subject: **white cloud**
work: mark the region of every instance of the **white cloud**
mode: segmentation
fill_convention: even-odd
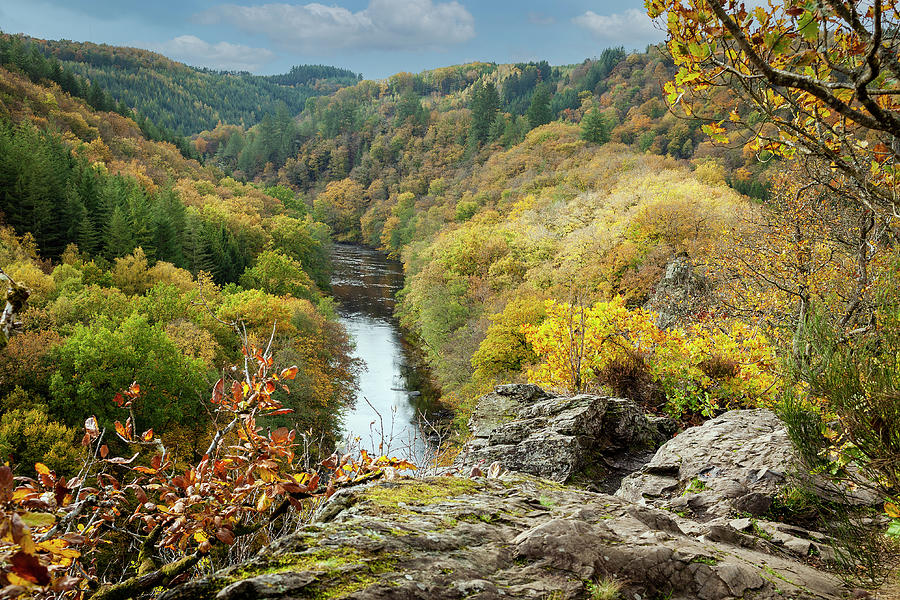
[[[573,22],[587,30],[596,38],[605,41],[624,44],[630,47],[637,47],[649,43],[661,41],[664,37],[662,32],[655,28],[650,18],[644,11],[636,9],[628,9],[623,12],[609,15],[599,15],[590,10],[575,18]]]
[[[436,3],[431,0],[371,0],[366,10],[354,12],[339,6],[327,6],[316,3],[301,5],[277,3],[254,6],[220,5],[197,15],[196,20],[203,24],[228,23],[247,33],[264,35],[273,42],[287,49],[307,51],[324,51],[349,48],[388,50],[443,47],[464,42],[474,37],[474,17],[456,1]]]
[[[162,43],[150,44],[143,44],[147,48],[191,65],[208,67],[218,69],[242,71],[255,71],[276,57],[274,53],[264,48],[255,48],[239,44],[233,44],[226,42],[211,44],[192,35],[183,35]]]

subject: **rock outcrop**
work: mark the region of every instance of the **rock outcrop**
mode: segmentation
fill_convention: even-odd
[[[159,600],[241,600],[255,598],[327,598],[425,600],[527,598],[588,599],[593,582],[615,580],[622,584],[621,599],[657,598],[713,600],[731,598],[777,599],[792,598],[838,599],[845,591],[835,579],[799,562],[723,540],[717,541],[684,533],[677,517],[660,510],[635,504],[613,496],[565,487],[526,475],[508,473],[497,479],[465,479],[449,477],[388,482],[340,492],[327,504],[318,521],[271,545],[252,561],[166,592]]]
[[[664,444],[649,463],[623,480],[617,495],[633,502],[676,510],[689,510],[694,518],[706,520],[738,511],[760,516],[768,512],[774,498],[786,483],[786,477],[796,457],[784,425],[771,411],[759,409],[730,411],[697,427],[690,428]]]
[[[799,460],[783,423],[768,409],[730,411],[697,427],[692,427],[665,443],[648,463],[638,471],[626,477],[616,495],[633,502],[690,514],[694,520],[706,521],[739,513],[760,516],[768,514],[776,496],[790,483],[789,478],[797,469]],[[854,504],[872,504],[877,499],[860,491],[843,490],[839,493],[824,481],[808,481],[808,485],[821,496]]]
[[[456,462],[463,470],[476,466],[485,467],[496,461],[505,468],[546,478],[562,483],[574,481],[595,486],[599,491],[614,492],[624,475],[639,468],[651,458],[659,445],[674,433],[674,423],[667,419],[646,416],[634,402],[626,399],[589,395],[566,397],[549,394],[538,386],[527,384],[499,385],[494,392],[480,399],[469,424],[473,436]]]
[[[667,420],[648,418],[628,400],[587,395],[560,398],[531,385],[501,386],[481,400],[471,424],[475,437],[459,463],[461,473],[498,460],[504,468],[500,477],[442,477],[386,481],[340,491],[321,507],[314,522],[267,547],[253,560],[166,592],[159,600],[238,600],[264,598],[349,598],[360,600],[551,598],[555,600],[592,598],[595,583],[614,581],[622,586],[619,599],[719,600],[740,598],[837,600],[849,592],[837,578],[815,567],[834,561],[833,541],[823,534],[766,519],[774,498],[784,489],[796,458],[783,424],[768,410],[733,411],[671,438],[654,455],[652,448],[669,433]],[[638,470],[625,478],[615,496],[582,488],[598,480],[610,484],[630,467]],[[576,480],[581,488],[560,484]],[[496,469],[473,469],[495,475]]]
[[[704,312],[710,307],[709,284],[705,277],[697,273],[689,256],[681,252],[669,262],[653,294],[644,306],[658,314],[657,325],[663,329],[675,325],[690,322],[697,313]]]

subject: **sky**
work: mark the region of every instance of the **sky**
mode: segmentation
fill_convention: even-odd
[[[296,64],[326,64],[347,68],[369,79],[381,79],[401,71],[414,72],[473,61],[505,63],[547,60],[554,65],[577,63],[600,54],[607,46],[639,49],[663,39],[663,34],[647,19],[641,0],[561,0],[549,1],[526,0],[497,2],[485,0],[336,0],[325,5],[315,2],[177,0],[0,0],[0,30],[48,39],[66,39],[149,49],[190,65],[227,70],[245,70],[260,74],[283,73]]]

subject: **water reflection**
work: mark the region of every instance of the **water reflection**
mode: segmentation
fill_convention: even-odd
[[[339,318],[356,344],[356,357],[364,361],[366,369],[360,376],[360,392],[356,407],[343,416],[345,433],[352,437],[361,437],[363,446],[376,451],[384,433],[385,442],[392,440],[392,453],[399,453],[404,446],[411,445],[415,454],[420,457],[426,445],[416,423],[418,414],[433,409],[437,394],[427,384],[428,378],[417,366],[413,350],[404,339],[394,317],[395,295],[403,286],[402,265],[373,250],[358,246],[339,244],[334,246],[332,286],[334,297],[339,301]]]

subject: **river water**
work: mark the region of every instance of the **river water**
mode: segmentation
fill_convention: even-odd
[[[428,445],[427,438],[418,425],[418,416],[433,409],[437,400],[437,393],[429,386],[427,372],[419,365],[414,349],[405,339],[394,316],[395,295],[403,286],[403,272],[401,264],[372,249],[353,245],[335,244],[332,255],[333,268],[332,291],[337,302],[340,320],[355,344],[355,356],[365,363],[364,370],[359,377],[360,389],[355,408],[343,414],[344,432],[352,444],[357,437],[360,447],[376,452],[404,457],[421,458]]]

